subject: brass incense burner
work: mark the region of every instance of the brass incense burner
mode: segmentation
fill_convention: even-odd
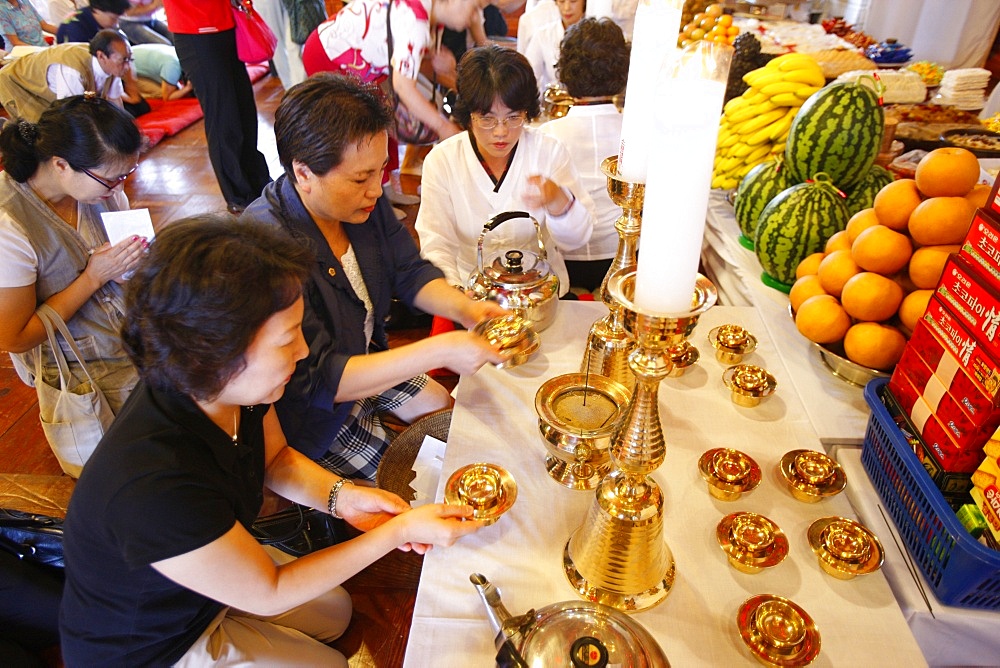
[[[561,484],[572,489],[593,490],[610,469],[609,449],[612,437],[624,414],[631,392],[623,385],[603,376],[572,373],[552,378],[541,386],[535,395],[535,408],[539,418],[538,426],[549,453],[544,463],[550,476]]]
[[[610,447],[611,471],[598,485],[594,501],[583,523],[569,538],[563,554],[564,571],[571,584],[582,597],[625,611],[643,610],[662,602],[673,586],[675,567],[673,556],[663,537],[663,493],[650,475],[664,462],[666,448],[659,416],[658,391],[660,382],[673,368],[668,348],[682,342],[691,334],[701,314],[715,304],[717,297],[715,286],[704,276],[697,277],[689,312],[674,314],[645,312],[633,302],[635,290],[635,271],[616,273],[607,284],[611,295],[622,307],[624,329],[637,345],[628,358],[630,368],[636,379],[636,389]]]

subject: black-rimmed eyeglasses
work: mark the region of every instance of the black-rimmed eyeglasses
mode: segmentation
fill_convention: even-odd
[[[95,174],[86,168],[80,167],[74,167],[74,169],[83,173],[106,188],[108,191],[112,191],[119,185],[123,184],[130,175],[136,171],[138,164],[132,168],[132,169],[125,173],[116,177],[112,182]]]

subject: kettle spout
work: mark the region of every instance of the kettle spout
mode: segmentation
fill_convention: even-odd
[[[488,617],[495,636],[495,644],[498,649],[512,634],[505,623],[510,619],[511,615],[502,602],[499,590],[482,574],[476,573],[470,575],[470,580],[477,591],[486,607]]]

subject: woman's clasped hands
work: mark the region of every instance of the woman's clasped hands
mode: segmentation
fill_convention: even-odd
[[[149,244],[145,237],[133,235],[122,240],[114,245],[106,243],[92,250],[85,272],[89,275],[101,286],[111,280],[121,281],[124,275],[129,274],[134,268],[147,249]]]

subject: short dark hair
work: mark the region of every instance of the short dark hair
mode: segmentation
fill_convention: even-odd
[[[306,165],[314,174],[323,175],[341,164],[345,149],[391,127],[394,121],[392,110],[375,87],[361,82],[351,77],[327,72],[321,72],[290,88],[281,101],[275,113],[274,130],[279,160],[289,177],[294,179],[292,162],[297,161]]]
[[[206,214],[171,223],[159,232],[126,288],[126,317],[122,332],[123,346],[145,382],[157,389],[180,392],[198,400],[213,400],[246,365],[245,353],[260,329],[272,315],[291,306],[302,295],[302,285],[314,260],[310,251],[278,227],[262,223],[245,216],[237,220],[227,214]]]
[[[89,7],[92,9],[106,12],[118,15],[124,14],[131,6],[129,0],[89,0]]]
[[[14,119],[6,123],[0,131],[0,152],[3,167],[15,181],[24,183],[37,171],[39,164],[53,157],[63,158],[76,170],[98,167],[121,157],[137,154],[142,146],[142,137],[133,117],[112,103],[91,94],[68,97],[55,101],[42,114],[37,124],[21,119]]]
[[[616,95],[624,90],[627,80],[629,65],[629,50],[620,27],[609,19],[584,18],[567,29],[561,43],[556,67],[558,78],[572,97],[590,97]]]
[[[498,97],[512,112],[524,111],[531,120],[540,114],[539,96],[536,78],[527,59],[515,50],[494,45],[472,48],[464,54],[457,68],[457,85],[458,99],[453,116],[457,123],[468,130],[472,113],[488,114]]]
[[[112,55],[112,45],[119,43],[128,45],[128,40],[120,31],[112,29],[104,29],[99,31],[89,42],[89,50],[91,55],[96,56],[99,52],[107,56]]]

